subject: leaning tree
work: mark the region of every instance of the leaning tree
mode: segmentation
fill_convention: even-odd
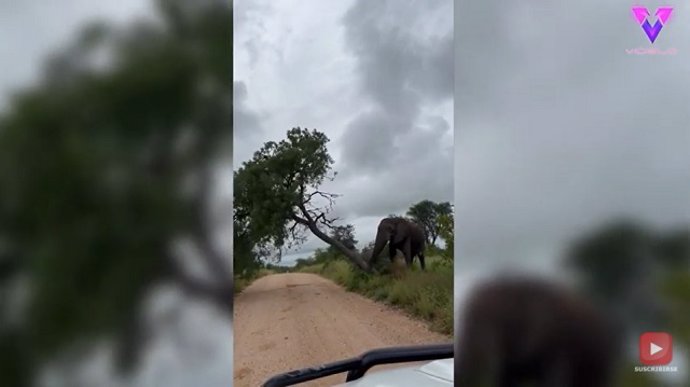
[[[297,127],[287,131],[287,138],[279,142],[266,142],[261,149],[256,152],[251,160],[244,162],[234,177],[234,223],[241,228],[257,249],[275,248],[281,251],[285,248],[303,242],[308,231],[339,251],[358,267],[366,271],[370,270],[369,264],[354,250],[349,248],[336,238],[329,235],[329,230],[334,230],[336,218],[330,215],[337,194],[325,192],[319,189],[323,182],[335,178],[335,173],[331,174],[333,161],[327,149],[328,137],[319,131],[304,129]]]

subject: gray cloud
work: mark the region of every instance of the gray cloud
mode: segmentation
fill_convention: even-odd
[[[149,1],[139,0],[107,1],[95,6],[88,0],[73,0],[52,4],[47,4],[41,1],[27,1],[17,2],[0,2],[0,11],[2,15],[0,25],[0,57],[4,58],[3,63],[3,70],[0,74],[0,110],[4,107],[12,93],[18,89],[26,86],[37,80],[48,56],[58,48],[69,43],[86,21],[97,19],[119,24],[127,21],[132,18],[149,16],[152,8]]]
[[[413,203],[424,199],[452,201],[452,131],[453,53],[452,0],[436,1],[359,1],[331,3],[295,1],[270,4],[273,8],[262,21],[266,32],[260,39],[251,32],[258,29],[247,24],[235,32],[235,42],[251,42],[259,51],[259,60],[252,62],[253,53],[244,46],[236,50],[235,79],[243,81],[247,89],[246,107],[260,113],[259,120],[264,132],[253,141],[240,132],[235,134],[235,168],[265,141],[282,139],[290,127],[299,126],[323,130],[330,137],[329,149],[335,160],[334,169],[339,172],[335,181],[323,185],[322,189],[343,195],[335,202],[334,215],[355,226],[357,235],[362,243],[371,241],[379,218],[391,213],[403,214]],[[301,256],[324,243],[312,238],[291,256]],[[238,150],[238,144],[246,144],[247,150]]]
[[[239,137],[249,137],[259,135],[261,131],[260,116],[246,106],[247,93],[248,93],[245,83],[240,81],[235,81],[233,84],[233,127],[234,133],[237,133]]]
[[[334,190],[344,195],[339,204],[339,208],[347,216],[384,216],[391,213],[404,213],[411,204],[426,199],[441,201],[451,200],[453,191],[452,176],[452,161],[453,155],[452,138],[447,132],[449,123],[437,117],[436,126],[416,130],[406,137],[400,137],[395,152],[389,152],[389,162],[385,168],[367,173],[347,174],[343,184],[334,184]]]
[[[382,155],[396,153],[394,142],[396,138],[406,135],[412,130],[424,102],[435,102],[452,97],[452,51],[452,27],[442,31],[440,36],[425,36],[414,28],[418,20],[421,3],[411,2],[401,7],[399,3],[382,1],[374,3],[358,0],[343,18],[347,47],[357,58],[360,85],[364,95],[373,101],[379,108],[363,112],[350,123],[346,132],[347,140],[344,145],[344,158],[346,163],[352,163],[354,167],[379,164],[390,158]],[[431,15],[444,11],[449,13],[453,3],[437,1],[423,4],[430,5],[427,12]],[[382,145],[382,136],[389,140]]]
[[[409,124],[396,119],[381,111],[364,112],[347,125],[345,137],[343,137],[344,157],[350,168],[361,172],[361,169],[370,170],[375,173],[383,168],[388,169],[393,162],[393,155],[397,150],[392,143],[396,135],[396,129]]]
[[[261,53],[259,46],[267,42],[262,38],[266,31],[266,27],[263,21],[265,17],[271,14],[272,10],[268,3],[261,1],[237,1],[233,3],[233,29],[236,31],[241,31],[245,38],[240,41],[235,41],[234,45],[242,45],[249,55],[251,64],[255,64],[259,61]]]

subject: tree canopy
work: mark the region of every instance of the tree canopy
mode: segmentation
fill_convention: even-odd
[[[286,139],[277,142],[269,141],[235,172],[234,181],[234,223],[239,233],[245,235],[255,248],[267,250],[273,247],[281,251],[285,248],[305,241],[305,232],[309,232],[340,251],[353,263],[364,270],[369,270],[369,265],[355,251],[348,248],[340,241],[330,236],[326,230],[333,230],[336,219],[329,215],[337,195],[318,190],[324,181],[335,177],[335,172],[331,175],[333,160],[327,149],[328,137],[322,132],[297,127],[287,131]]]
[[[354,226],[350,224],[345,225],[341,225],[333,227],[330,234],[331,238],[340,242],[344,246],[350,250],[355,250],[358,242],[355,237],[355,233]],[[329,246],[329,249],[336,250],[333,246]]]
[[[452,260],[454,256],[454,216],[452,212],[448,214],[443,214],[438,217],[438,232],[440,237],[444,239],[445,245],[444,253],[445,257]]]
[[[690,310],[684,302],[690,295],[684,292],[688,289],[681,284],[683,278],[687,278],[690,271],[690,230],[683,228],[665,232],[657,231],[632,220],[620,220],[603,226],[584,235],[573,243],[568,252],[565,263],[575,270],[585,290],[603,305],[628,329],[637,329],[645,326],[666,324],[670,321],[682,321],[677,318],[680,309],[687,315]]]
[[[440,226],[439,222],[442,216],[447,216],[452,214],[452,205],[448,202],[437,203],[429,200],[424,200],[415,204],[407,211],[407,215],[421,225],[422,225],[425,231],[428,245],[434,245],[437,239],[440,235]]]
[[[3,384],[15,386],[30,385],[32,372],[21,373],[15,370],[35,370],[50,359],[102,337],[116,338],[121,369],[131,369],[143,344],[141,311],[145,295],[160,282],[173,282],[230,310],[232,290],[229,256],[218,250],[211,237],[214,226],[209,207],[213,188],[211,176],[217,164],[231,153],[232,96],[231,79],[232,56],[227,37],[232,35],[232,11],[224,2],[205,2],[193,6],[182,0],[159,0],[160,24],[136,23],[127,31],[113,29],[106,25],[91,25],[73,45],[54,55],[40,83],[17,94],[0,124],[0,292],[13,295],[23,287],[31,288],[14,321],[0,321],[0,347],[18,349],[0,369]],[[175,244],[183,239],[195,246],[202,264],[208,268],[209,278],[191,278],[184,268],[185,257],[176,254]],[[101,49],[113,54],[107,66],[92,66],[92,57]],[[2,302],[3,316],[9,306]]]

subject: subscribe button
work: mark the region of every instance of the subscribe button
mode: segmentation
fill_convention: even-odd
[[[647,332],[640,335],[639,348],[640,360],[643,365],[654,366],[668,365],[672,360],[672,338],[670,334],[663,332]]]

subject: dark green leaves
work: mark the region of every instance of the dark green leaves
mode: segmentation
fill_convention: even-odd
[[[266,142],[260,150],[235,173],[235,226],[246,232],[250,240],[259,245],[269,244],[281,249],[292,235],[289,226],[296,216],[300,216],[297,205],[308,202],[308,195],[326,179],[333,163],[327,148],[328,139],[325,134],[317,131],[298,128],[293,128],[287,132],[286,139],[279,142]]]
[[[415,204],[408,210],[407,215],[424,227],[427,237],[427,244],[433,245],[439,235],[439,220],[441,216],[447,216],[452,214],[452,205],[448,202],[437,203],[429,200],[424,200]]]

